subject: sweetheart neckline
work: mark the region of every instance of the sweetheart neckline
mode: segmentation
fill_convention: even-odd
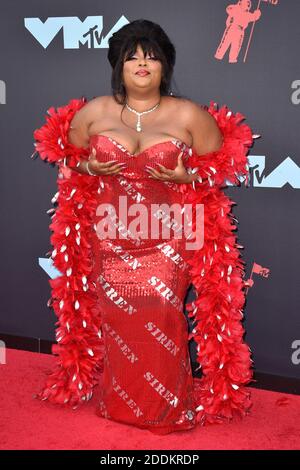
[[[173,143],[176,147],[176,142],[178,142],[183,145],[186,149],[190,150],[192,147],[189,146],[184,142],[180,139],[175,137],[166,141],[156,143],[140,152],[136,154],[134,154],[130,153],[126,147],[125,147],[115,139],[109,136],[108,136],[101,134],[93,134],[90,136],[90,140],[95,137],[102,137],[106,139],[107,139],[113,143],[124,152],[126,152],[129,156],[133,157],[137,157],[154,148],[161,145],[166,144]]]

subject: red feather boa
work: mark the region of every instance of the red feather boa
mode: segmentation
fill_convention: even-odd
[[[248,183],[249,168],[246,155],[253,141],[250,127],[239,123],[245,118],[240,113],[234,114],[224,105],[219,111],[216,104],[211,102],[210,107],[205,107],[214,117],[223,135],[223,143],[220,150],[199,156],[193,152],[188,161],[191,168],[198,168],[199,180],[193,184],[181,185],[187,201],[194,204],[205,204],[204,219],[205,238],[203,248],[194,251],[190,261],[192,282],[196,292],[196,299],[187,305],[189,317],[193,319],[195,325],[191,335],[197,344],[197,358],[203,373],[202,379],[194,378],[194,390],[197,407],[197,421],[202,424],[231,420],[235,415],[244,416],[251,409],[250,391],[244,387],[252,380],[250,349],[243,340],[244,331],[242,323],[245,298],[243,277],[244,268],[233,231],[237,228],[232,222],[231,207],[234,203],[220,189],[228,182],[240,185],[239,175]],[[59,165],[58,192],[52,201],[58,203],[50,225],[53,263],[62,275],[49,281],[52,288],[50,302],[58,318],[56,334],[57,344],[52,346],[52,351],[57,357],[56,369],[50,374],[43,389],[35,396],[40,399],[76,407],[91,398],[94,386],[98,383],[96,377],[103,369],[104,348],[101,333],[101,306],[97,304],[95,285],[89,278],[92,268],[91,249],[89,233],[96,202],[94,196],[96,191],[101,191],[101,179],[95,178],[72,171],[62,165],[64,157],[70,157],[70,164],[74,165],[82,158],[88,158],[88,149],[75,147],[67,141],[68,131],[73,115],[88,101],[84,98],[72,99],[66,106],[49,109],[45,124],[34,132],[36,151],[42,159]]]

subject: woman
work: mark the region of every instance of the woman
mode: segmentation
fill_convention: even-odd
[[[239,122],[245,118],[240,114],[233,115],[225,106],[218,111],[216,106],[203,107],[187,99],[170,95],[170,83],[175,62],[175,48],[160,26],[148,20],[136,20],[121,28],[109,40],[108,58],[113,69],[112,80],[113,96],[102,96],[89,100],[71,100],[67,106],[49,109],[46,124],[34,132],[36,150],[42,159],[59,164],[58,192],[52,201],[58,204],[51,225],[52,259],[61,276],[51,280],[52,294],[50,304],[58,317],[57,343],[52,350],[58,357],[57,366],[36,398],[75,407],[91,398],[96,384],[100,384],[96,411],[99,416],[140,427],[158,434],[193,428],[197,423],[220,422],[248,413],[251,406],[250,393],[245,387],[252,379],[250,348],[243,342],[242,309],[244,304],[243,263],[240,259],[230,212],[231,201],[221,190],[226,181],[241,185],[238,176],[248,178],[247,152],[253,141],[251,128]],[[188,351],[188,342],[192,337],[196,343],[201,379],[193,378]],[[190,336],[182,304],[190,282],[194,286],[197,298],[186,306],[194,327]],[[201,227],[199,223],[199,207],[205,209]],[[184,236],[177,234],[186,222]]]

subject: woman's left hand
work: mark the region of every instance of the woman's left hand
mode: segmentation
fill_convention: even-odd
[[[158,163],[156,164],[160,166],[160,171],[146,165],[146,171],[151,174],[148,177],[163,181],[167,181],[175,183],[191,183],[197,179],[198,173],[196,172],[192,174],[187,173],[182,160],[183,151],[182,150],[178,156],[178,164],[174,170],[168,169],[162,165]]]

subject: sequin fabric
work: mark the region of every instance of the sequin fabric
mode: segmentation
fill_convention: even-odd
[[[188,324],[184,311],[184,301],[190,281],[187,259],[193,254],[186,247],[185,237],[175,238],[172,228],[168,237],[160,230],[158,238],[151,238],[149,227],[157,215],[153,210],[153,204],[166,204],[169,208],[173,203],[183,205],[183,195],[177,183],[164,182],[149,178],[144,165],[159,169],[155,163],[160,163],[167,168],[175,169],[180,151],[184,150],[183,159],[185,165],[189,155],[189,146],[176,138],[155,145],[136,155],[132,155],[121,145],[109,137],[97,134],[91,137],[90,145],[96,149],[97,159],[103,162],[113,160],[127,163],[127,167],[116,175],[102,177],[98,192],[99,198],[91,239],[93,254],[93,281],[97,287],[99,306],[102,317],[102,333],[105,345],[104,368],[101,380],[101,394],[96,411],[98,416],[148,429],[154,433],[165,434],[194,427],[196,416],[193,394],[193,381],[188,346]],[[124,219],[124,206],[128,215],[136,202],[145,212],[149,228],[144,238],[131,237]],[[108,229],[107,239],[102,236],[99,227]],[[163,227],[163,216],[159,226]]]

